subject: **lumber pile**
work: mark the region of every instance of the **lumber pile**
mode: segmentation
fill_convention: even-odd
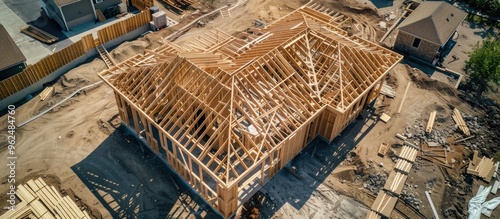
[[[426,128],[426,133],[430,134],[432,130],[434,123],[436,115],[436,111],[432,111],[434,112],[431,112]]]
[[[464,120],[460,112],[457,108],[455,108],[452,114],[452,117],[455,122],[463,133],[467,136],[469,136],[471,135],[467,125]]]
[[[26,34],[42,42],[49,44],[51,44],[57,41],[59,39],[58,38],[40,29],[30,25],[21,28],[21,32]]]
[[[50,86],[51,87],[46,87],[39,95],[41,101],[45,100],[49,95],[51,95],[54,90],[54,87]]]
[[[468,168],[467,169],[467,173],[470,174],[477,176],[489,183],[490,182],[495,171],[496,167],[495,163],[492,158],[487,158],[485,157],[479,158],[477,149],[476,151],[475,149],[473,159],[469,164]]]
[[[186,8],[194,3],[192,0],[161,0],[165,3],[170,7],[176,11],[173,12],[182,13],[184,10],[181,8]]]
[[[396,95],[395,89],[391,86],[384,82],[380,91],[381,94],[391,98],[394,98]]]
[[[62,197],[54,186],[49,186],[40,178],[33,180],[29,180],[25,185],[18,185],[16,195],[21,201],[16,207],[14,211],[8,211],[4,214],[0,215],[0,219],[13,219],[30,218],[59,219],[91,219],[87,212],[81,210],[69,196]]]
[[[402,150],[398,156],[399,157],[385,184],[383,189],[379,192],[373,204],[372,203],[371,211],[367,214],[366,219],[372,219],[384,217],[390,217],[390,216],[403,189],[409,173],[416,158],[418,151],[416,147],[405,144]]]

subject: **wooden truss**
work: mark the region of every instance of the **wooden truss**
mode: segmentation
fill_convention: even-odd
[[[315,137],[321,135],[331,141],[378,95],[385,75],[397,63],[402,59],[400,55],[360,38],[350,36],[344,31],[338,28],[339,24],[331,17],[307,7],[302,7],[261,30],[262,34],[245,41],[234,37],[216,29],[199,36],[195,40],[181,46],[170,42],[154,50],[148,50],[99,74],[114,89],[121,118],[125,124],[147,141],[148,145],[162,157],[223,216],[228,217],[234,213],[239,205],[253,194]]]

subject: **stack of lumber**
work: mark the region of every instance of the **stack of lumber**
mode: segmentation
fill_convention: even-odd
[[[398,198],[389,194],[384,192],[380,192],[376,198],[372,206],[372,211],[378,212],[380,214],[386,217],[389,217],[395,206],[397,202]]]
[[[471,135],[466,123],[465,122],[460,112],[457,108],[455,108],[452,115],[453,120],[454,120],[459,127],[460,129],[466,136],[470,136]]]
[[[396,95],[395,89],[391,86],[384,82],[380,91],[381,94],[391,98],[394,98]]]
[[[413,146],[407,145],[405,144],[402,150],[398,156],[401,159],[398,159],[385,184],[383,189],[379,192],[373,204],[372,203],[371,211],[367,214],[366,219],[377,219],[382,217],[390,217],[391,212],[392,212],[403,189],[409,173],[416,158],[417,154],[419,150]]]
[[[69,196],[62,197],[54,186],[49,186],[40,178],[33,180],[29,180],[25,185],[18,185],[16,195],[21,201],[16,207],[14,211],[8,211],[4,214],[0,216],[0,219],[9,219],[32,218],[55,219],[91,219],[87,212],[80,210],[78,206],[73,201]]]
[[[419,151],[415,148],[407,145],[404,145],[402,150],[401,153],[397,156],[400,158],[406,160],[410,162],[414,162],[416,159],[418,152]]]
[[[392,171],[389,176],[385,184],[384,189],[386,191],[388,191],[399,195],[402,191],[404,187],[405,183],[403,183],[407,180],[408,176],[409,175],[396,171]]]
[[[488,158],[484,157],[480,158],[478,156],[478,151],[476,150],[475,149],[473,159],[469,164],[468,168],[467,169],[467,173],[470,174],[477,176],[489,183],[491,180],[496,168],[495,167],[495,163],[492,158]]]
[[[46,87],[39,95],[41,101],[45,100],[49,95],[51,95],[54,90],[54,87],[50,86],[51,87]]]
[[[185,8],[188,6],[193,4],[194,2],[191,0],[161,0],[173,9],[175,9],[174,13],[175,12],[177,12],[182,13],[184,10],[181,8]]]
[[[42,42],[49,44],[51,44],[57,41],[58,39],[58,38],[42,30],[30,25],[21,28],[21,32],[26,34]]]

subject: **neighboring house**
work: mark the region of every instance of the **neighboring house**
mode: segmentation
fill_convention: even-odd
[[[72,28],[81,24],[94,21],[97,19],[97,15],[96,10],[98,9],[104,12],[108,7],[116,5],[122,2],[119,0],[40,0],[45,11],[48,16],[56,21],[63,29],[68,31]]]
[[[435,64],[441,57],[444,50],[448,47],[452,47],[455,43],[452,39],[458,26],[465,18],[467,13],[443,1],[427,1],[420,4],[398,27],[398,34],[394,46],[395,49],[400,51],[407,55],[414,56],[426,61]]]
[[[0,81],[5,79],[18,73],[22,71],[27,67],[25,63],[26,59],[14,41],[8,33],[2,24],[0,24]]]

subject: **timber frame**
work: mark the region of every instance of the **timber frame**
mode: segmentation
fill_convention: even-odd
[[[402,59],[400,55],[363,39],[349,35],[328,15],[304,6],[260,30],[263,34],[249,41],[238,39],[215,28],[183,46],[168,42],[160,47],[135,56],[99,74],[104,81],[114,89],[120,116],[125,124],[137,134],[209,203],[222,215],[227,218],[236,212],[238,206],[254,194],[310,142],[319,135],[331,141],[379,94],[385,75]]]

